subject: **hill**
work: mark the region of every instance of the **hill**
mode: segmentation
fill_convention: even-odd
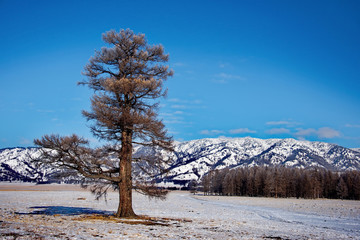
[[[202,139],[183,142],[175,142],[175,151],[167,155],[164,151],[159,153],[171,161],[168,166],[170,170],[166,177],[157,181],[167,186],[178,185],[184,185],[192,180],[198,181],[203,176],[211,170],[227,168],[233,168],[251,166],[281,166],[303,168],[325,168],[333,171],[360,170],[360,152],[353,149],[346,148],[338,145],[322,142],[301,141],[293,139],[260,139],[247,137],[243,138],[224,138]],[[51,181],[57,173],[56,170],[48,168],[39,168],[29,162],[31,157],[36,157],[39,153],[39,149],[35,148],[14,148],[0,150],[0,180],[5,181],[13,180],[24,181]],[[152,150],[145,147],[137,146],[134,151],[134,156],[139,156],[150,153]]]

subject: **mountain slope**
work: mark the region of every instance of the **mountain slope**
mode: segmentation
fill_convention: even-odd
[[[250,166],[279,166],[283,165],[288,167],[309,168],[318,167],[336,171],[353,170],[360,170],[360,152],[333,144],[318,142],[301,141],[293,139],[266,139],[266,140],[247,137],[245,138],[219,138],[194,140],[186,142],[175,142],[175,152],[169,154],[164,152],[159,153],[170,160],[169,167],[170,171],[165,178],[158,181],[164,184],[170,186],[171,184],[184,185],[192,180],[198,180],[211,170],[220,169],[227,167],[232,168]],[[56,172],[54,169],[39,169],[29,163],[30,156],[35,157],[39,153],[39,149],[33,148],[0,149],[0,180],[41,181],[51,180]],[[139,156],[146,154],[154,154],[153,150],[139,146],[135,148],[134,156]]]
[[[42,183],[53,182],[59,182],[60,175],[63,182],[75,182],[79,179],[75,176],[69,172],[65,173],[66,177],[62,176],[65,170],[54,169],[48,166],[39,166],[32,162],[31,163],[31,159],[37,159],[40,155],[40,148],[19,148],[0,149],[0,181],[11,181],[34,182]]]
[[[360,152],[360,148],[352,148],[352,150],[359,152]]]
[[[41,181],[46,173],[46,169],[40,170],[33,164],[31,164],[29,160],[32,158],[35,158],[40,154],[39,149],[35,148],[12,148],[8,149],[0,149],[0,180],[5,181],[26,181],[24,182],[33,181]]]
[[[171,170],[165,180],[165,182],[172,182],[178,184],[184,184],[191,180],[198,180],[204,175],[211,170],[220,169],[227,167],[232,168],[236,167],[255,166],[279,166],[283,165],[289,167],[310,168],[319,167],[335,171],[354,170],[360,170],[360,153],[334,144],[319,142],[300,141],[293,139],[266,139],[266,140],[247,137],[245,138],[226,138],[202,139],[179,143],[175,144],[175,152],[168,156],[172,161],[169,166]],[[136,152],[141,153],[143,149],[139,148]]]

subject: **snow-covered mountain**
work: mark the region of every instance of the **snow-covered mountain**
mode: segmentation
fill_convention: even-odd
[[[293,139],[266,139],[266,140],[247,137],[245,138],[219,138],[194,140],[186,142],[175,142],[175,151],[172,153],[159,152],[165,157],[170,159],[170,163],[168,166],[170,170],[167,176],[162,181],[163,184],[170,186],[175,183],[177,185],[183,185],[192,180],[198,180],[211,170],[229,167],[230,168],[249,166],[276,166],[283,165],[289,167],[309,168],[318,167],[336,171],[353,170],[360,170],[360,152],[333,144],[319,142],[301,141]],[[19,180],[23,180],[40,179],[44,180],[49,179],[55,170],[50,169],[37,169],[29,163],[29,156],[39,154],[39,149],[33,148],[20,149],[19,148],[0,150],[0,179],[7,180],[6,176],[18,177]],[[134,155],[153,154],[152,150],[145,147],[136,147]]]
[[[360,152],[360,148],[352,148],[352,150],[359,152]]]
[[[16,148],[0,149],[0,181],[11,181],[34,182],[42,183],[51,182],[56,182],[60,181],[59,177],[65,170],[54,169],[50,167],[46,166],[39,166],[31,161],[31,159],[37,159],[41,153],[39,148],[20,148]],[[76,176],[67,172],[66,171],[65,176],[61,176],[63,182],[73,182],[78,180]]]
[[[170,167],[170,171],[166,181],[182,184],[191,180],[198,180],[205,174],[211,170],[220,169],[228,167],[230,168],[250,166],[278,166],[283,165],[288,167],[309,168],[319,167],[335,171],[356,170],[360,170],[360,152],[339,146],[339,145],[320,142],[301,141],[293,139],[266,139],[266,140],[247,137],[245,138],[225,138],[203,139],[177,143],[175,147],[175,152],[169,156],[172,160]]]
[[[31,164],[29,160],[32,158],[36,158],[40,154],[39,149],[35,148],[11,148],[7,149],[0,149],[0,180],[5,181],[38,181],[42,179],[46,175],[47,169],[40,170],[33,164]]]

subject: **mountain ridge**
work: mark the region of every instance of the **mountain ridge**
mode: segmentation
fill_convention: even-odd
[[[167,153],[163,151],[158,151],[164,158],[168,159],[170,163],[166,166],[170,170],[166,176],[156,181],[165,186],[179,186],[184,185],[193,180],[198,181],[206,174],[210,171],[219,169],[230,168],[260,166],[280,166],[304,168],[324,168],[333,171],[360,170],[360,152],[356,150],[343,147],[335,144],[320,142],[302,141],[290,138],[284,139],[264,139],[246,137],[242,138],[207,138],[194,140],[183,142],[174,142],[175,151],[171,153]],[[51,181],[57,170],[49,168],[38,169],[29,161],[31,157],[38,156],[40,149],[31,147],[29,148],[12,148],[0,150],[0,180],[5,181],[13,180],[24,181]],[[141,157],[141,155],[152,154],[154,150],[143,146],[134,146],[134,157]]]
[[[174,183],[183,183],[193,180],[197,181],[209,171],[229,167],[227,168],[262,166],[280,166],[306,168],[314,168],[318,167],[328,169],[333,171],[360,170],[360,156],[359,152],[334,144],[321,142],[302,141],[290,138],[288,139],[262,139],[247,137],[243,138],[210,138],[194,140],[180,143],[175,146],[175,152],[168,156],[173,162],[168,166],[172,169],[163,182]],[[138,149],[138,153],[141,153],[141,149]]]

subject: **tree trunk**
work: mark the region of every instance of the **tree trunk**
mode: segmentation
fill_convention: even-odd
[[[131,131],[124,131],[122,134],[122,146],[120,154],[120,172],[119,193],[119,204],[117,212],[115,216],[118,217],[135,217],[136,215],[133,210],[132,205],[132,178],[131,173],[132,151],[132,135]]]

